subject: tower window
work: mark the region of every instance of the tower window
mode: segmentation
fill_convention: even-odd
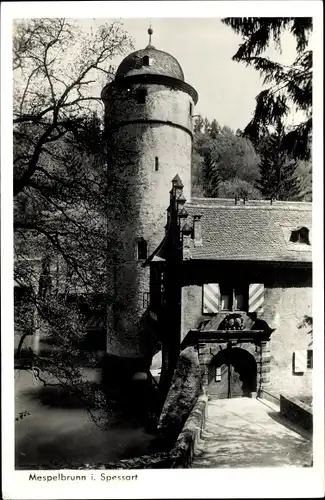
[[[158,171],[159,169],[159,159],[156,155],[155,157],[155,171]]]
[[[307,351],[307,369],[312,369],[313,367],[313,350],[309,349]]]
[[[191,102],[189,104],[189,115],[192,116],[193,106]]]
[[[137,259],[139,260],[143,260],[147,258],[147,241],[142,238],[137,241]]]
[[[147,89],[140,88],[142,89],[136,89],[136,95],[137,103],[142,104],[144,104],[146,101],[147,93]]]
[[[142,60],[142,65],[144,66],[148,66],[150,65],[150,61],[149,56],[148,57],[147,55],[143,57]]]
[[[148,308],[150,304],[150,292],[144,292],[143,295],[143,308]]]

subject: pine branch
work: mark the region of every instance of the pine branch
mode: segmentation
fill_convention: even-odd
[[[279,130],[284,128],[285,120],[293,106],[298,110],[303,111],[307,117],[296,130],[288,133],[283,143],[284,148],[296,158],[310,158],[310,125],[309,118],[312,111],[312,51],[306,50],[312,27],[312,18],[226,18],[222,21],[243,37],[244,41],[240,46],[233,59],[254,67],[262,75],[264,84],[275,84],[261,92],[256,98],[256,105],[252,119],[245,128],[244,135],[248,137],[256,144],[260,141],[261,137],[269,132],[271,126]],[[281,50],[281,37],[285,30],[290,31],[296,39],[298,55],[291,66],[280,64],[261,55],[273,41],[278,50]]]

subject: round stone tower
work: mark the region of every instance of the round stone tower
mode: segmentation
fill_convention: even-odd
[[[198,98],[196,90],[185,82],[181,66],[173,56],[157,49],[151,45],[152,30],[148,29],[150,43],[146,48],[129,54],[121,63],[117,70],[115,79],[102,90],[102,99],[105,105],[105,124],[109,146],[109,182],[112,192],[109,202],[109,226],[114,227],[114,241],[110,245],[109,268],[110,302],[108,308],[108,322],[107,353],[120,358],[132,358],[144,366],[150,365],[153,348],[146,322],[147,311],[149,303],[149,268],[143,266],[146,259],[158,246],[165,234],[166,210],[169,204],[169,194],[172,179],[178,174],[184,186],[184,195],[189,202],[191,193],[192,114]]]

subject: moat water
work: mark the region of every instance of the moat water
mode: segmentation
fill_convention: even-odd
[[[157,448],[156,436],[148,431],[133,418],[122,418],[113,412],[108,418],[108,424],[106,428],[94,423],[85,409],[73,403],[70,398],[53,397],[52,389],[46,388],[34,377],[30,371],[22,370],[15,370],[15,415],[18,416],[20,412],[28,411],[29,415],[15,423],[15,460],[16,468],[20,469],[31,468],[43,465],[50,468],[62,468],[62,464],[70,464],[71,469],[77,464],[102,464],[106,462],[124,459],[155,452]],[[90,378],[96,378],[97,373],[89,371]]]

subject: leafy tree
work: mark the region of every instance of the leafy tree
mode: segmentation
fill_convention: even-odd
[[[94,146],[90,141],[88,132],[84,137],[78,119],[78,128],[74,133],[70,132],[56,142],[55,156],[39,162],[37,171],[29,181],[28,185],[16,196],[14,205],[15,279],[17,287],[15,309],[15,333],[21,337],[16,354],[16,365],[30,368],[45,385],[53,385],[74,394],[82,401],[96,423],[102,422],[107,412],[104,394],[86,381],[82,375],[82,365],[93,366],[98,362],[96,353],[84,347],[88,334],[86,322],[90,319],[87,311],[96,316],[96,308],[101,307],[103,315],[108,297],[105,292],[106,255],[109,242],[105,215],[106,173],[99,155],[104,149],[101,131],[97,128],[94,120],[85,120],[84,127],[94,127],[97,131],[97,151],[90,153]],[[25,341],[30,335],[34,345],[33,352],[24,351]],[[40,349],[36,348],[41,340]],[[23,291],[23,297],[17,297]]]
[[[281,135],[274,134],[269,136],[264,140],[260,149],[261,162],[260,163],[260,179],[256,182],[256,186],[258,187],[265,198],[272,198],[280,200],[292,200],[299,199],[301,191],[300,181],[297,175],[297,162],[289,156],[286,152],[281,149],[281,143],[282,139]]]
[[[205,196],[218,196],[218,182],[229,181],[237,177],[252,185],[258,177],[258,173],[259,157],[252,144],[248,139],[236,134],[228,127],[221,127],[216,120],[210,122],[199,117],[200,126],[194,134],[194,140],[192,162],[192,170],[193,174],[192,181],[192,185],[193,193],[199,192],[201,197],[202,189]]]
[[[217,162],[220,174],[222,180],[229,180],[238,177],[248,182],[254,181],[258,175],[258,170],[259,158],[251,142],[245,138],[236,136],[232,130],[228,127],[223,127],[220,133],[214,142],[213,155]]]
[[[243,62],[248,66],[252,66],[262,75],[264,84],[269,86],[261,91],[256,98],[256,105],[253,118],[245,128],[244,134],[256,144],[269,131],[269,127],[284,126],[286,118],[293,107],[304,113],[304,120],[282,136],[281,147],[295,158],[308,159],[311,153],[310,149],[312,126],[312,51],[308,49],[309,36],[312,30],[312,18],[276,17],[272,18],[224,18],[223,22],[244,38],[243,42],[234,56],[233,60]],[[288,30],[296,40],[297,57],[289,66],[273,61],[262,55],[273,41],[277,49],[281,51],[281,35]]]
[[[261,194],[258,189],[257,189],[250,183],[237,177],[230,180],[227,180],[219,183],[219,198],[239,198],[258,199],[262,198]]]
[[[113,70],[108,61],[130,47],[127,35],[119,23],[105,24],[98,27],[96,31],[89,34],[79,29],[77,25],[64,19],[54,18],[17,21],[14,26],[13,49],[14,88],[13,122],[14,126],[14,195],[18,194],[28,185],[30,180],[38,170],[38,165],[42,158],[52,154],[52,145],[69,131],[79,119],[81,114],[88,113],[93,103],[99,103],[101,98],[91,95],[91,86],[101,73],[105,75],[106,80],[113,77]]]
[[[298,325],[298,328],[301,329],[307,329],[307,334],[310,335],[311,340],[310,341],[309,346],[312,346],[313,342],[313,317],[309,315],[304,315],[302,320],[301,321]]]
[[[48,342],[59,344],[60,349],[51,349],[45,354],[40,350],[29,352],[24,365],[31,368],[46,385],[54,383],[64,389],[77,395],[89,411],[96,410],[92,415],[95,420],[108,412],[103,392],[87,384],[82,374],[81,357],[87,356],[84,362],[93,366],[97,361],[93,353],[83,347],[87,337],[87,319],[90,313],[103,316],[109,301],[113,300],[107,281],[107,266],[112,265],[108,257],[108,248],[116,247],[115,226],[107,228],[107,214],[113,201],[120,202],[112,195],[114,188],[108,181],[106,138],[100,121],[93,110],[98,108],[99,98],[92,95],[91,83],[100,81],[100,75],[104,75],[105,84],[115,73],[108,61],[130,47],[128,37],[119,23],[104,24],[89,34],[82,32],[76,24],[62,19],[31,19],[16,22],[13,44],[14,88],[14,204],[15,281],[21,296],[15,303],[15,330],[21,336],[16,355],[18,366],[22,363],[24,340],[31,335],[35,342],[39,331],[47,335]],[[119,204],[126,206],[123,199]]]
[[[201,115],[198,115],[195,119],[194,124],[193,131],[194,129],[194,134],[196,134],[201,133],[204,125],[204,121]]]

